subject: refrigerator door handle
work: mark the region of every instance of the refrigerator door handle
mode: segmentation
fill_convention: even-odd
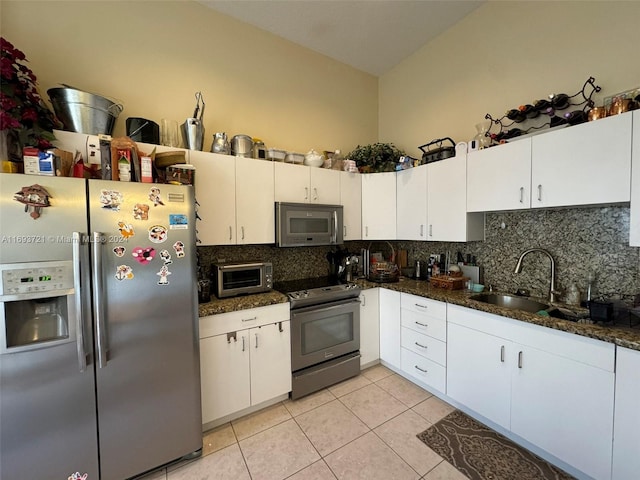
[[[107,363],[107,345],[103,296],[102,273],[102,242],[103,234],[99,232],[93,232],[92,247],[93,301],[93,310],[96,330],[97,358],[99,368],[104,368]]]
[[[80,372],[84,372],[87,366],[84,334],[83,309],[81,281],[81,253],[82,237],[79,232],[73,232],[72,237],[73,268],[74,270],[74,289],[75,311],[76,332],[77,352]]]

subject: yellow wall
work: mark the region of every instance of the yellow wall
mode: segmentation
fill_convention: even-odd
[[[640,86],[640,1],[489,1],[380,78],[379,89],[379,140],[392,141],[414,156],[422,155],[416,147],[435,139],[448,136],[457,142],[470,140],[476,132],[475,124],[484,119],[486,112],[498,118],[508,109],[543,98],[552,93],[575,94],[591,75],[603,89],[595,98],[597,105],[606,96]]]
[[[204,149],[209,150],[214,131],[226,131],[229,136],[242,133],[262,138],[267,146],[305,153],[309,148],[348,151],[360,143],[370,143],[377,139],[378,120],[377,103],[377,78],[189,1],[4,1],[0,2],[0,33],[26,54],[44,97],[48,88],[64,83],[120,100],[125,107],[116,124],[114,135],[124,135],[126,117],[145,117],[160,123],[161,118],[175,119],[181,123],[193,113],[196,91],[202,91],[206,104],[204,118],[206,131]]]

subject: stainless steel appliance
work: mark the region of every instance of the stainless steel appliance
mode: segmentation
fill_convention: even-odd
[[[87,475],[87,479],[118,480],[132,477],[178,459],[198,455],[202,448],[193,194],[193,187],[9,174],[0,174],[0,275],[0,478],[59,479]]]
[[[226,262],[213,264],[211,268],[211,278],[214,285],[215,294],[219,298],[231,297],[244,294],[250,294],[266,292],[272,290],[273,274],[272,264],[270,262],[252,261],[247,262]]]
[[[360,288],[354,283],[339,283],[332,277],[317,278],[276,283],[275,289],[288,294],[291,307],[291,345],[292,387],[291,398],[296,399],[359,374],[360,370],[360,328],[359,303]]]
[[[280,247],[335,245],[343,244],[343,207],[339,205],[305,204],[294,203],[276,202],[275,206],[276,230],[276,243]]]

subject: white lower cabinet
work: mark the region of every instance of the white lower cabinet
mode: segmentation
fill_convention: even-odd
[[[640,415],[638,411],[638,400],[640,396],[640,351],[617,347],[616,358],[615,414],[614,421],[613,464],[612,479],[617,480],[624,480],[636,478],[640,475]]]
[[[447,395],[469,408],[587,475],[599,479],[611,479],[612,443],[613,439],[614,369],[615,348],[612,344],[465,308],[449,305],[448,310]]]
[[[400,293],[386,289],[380,287],[379,292],[380,324],[380,359],[395,368],[401,369],[401,343],[400,339],[401,335],[400,316]]]
[[[228,313],[200,318],[200,337],[202,408],[203,424],[207,424],[288,393],[291,389],[291,368],[289,303]]]
[[[430,387],[434,388],[443,393],[446,391],[446,344],[447,339],[446,324],[446,312],[447,307],[445,303],[409,294],[401,293],[401,368],[403,372]]]
[[[379,288],[370,288],[362,291],[360,295],[360,362],[361,368],[374,363],[380,358],[380,321],[379,298]]]

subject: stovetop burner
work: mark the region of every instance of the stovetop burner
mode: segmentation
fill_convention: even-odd
[[[330,277],[319,277],[312,278],[278,282],[274,283],[274,289],[287,295],[291,304],[291,308],[299,308],[305,306],[315,305],[359,296],[361,288],[355,283],[342,281],[336,278]]]

